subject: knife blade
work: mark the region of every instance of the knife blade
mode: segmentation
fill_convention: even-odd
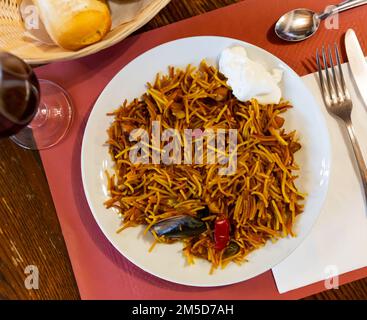
[[[365,106],[367,106],[367,63],[364,54],[357,37],[353,29],[348,29],[346,33],[345,39],[345,43],[347,55],[352,74],[361,96],[364,102]]]

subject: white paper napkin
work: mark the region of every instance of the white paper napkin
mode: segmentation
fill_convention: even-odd
[[[311,74],[302,78],[317,100],[321,109],[325,116],[331,139],[332,153],[332,159],[328,195],[322,211],[312,231],[302,244],[286,259],[272,270],[279,292],[282,293],[320,281],[328,279],[332,276],[349,272],[367,266],[367,211],[357,167],[344,126],[339,124],[334,117],[329,114],[324,105],[318,83],[318,74]],[[367,109],[364,105],[355,86],[348,64],[343,64],[345,80],[353,101],[352,121],[365,159],[367,159]],[[332,284],[328,280],[325,284]]]

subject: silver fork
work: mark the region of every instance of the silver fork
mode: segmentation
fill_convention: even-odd
[[[328,45],[328,53],[326,54],[324,46],[322,48],[322,56],[324,71],[326,78],[326,85],[325,83],[325,79],[321,65],[319,50],[316,51],[316,59],[322,92],[325,104],[329,112],[341,120],[345,125],[351,142],[363,185],[365,198],[367,202],[367,170],[365,162],[355,134],[351,119],[351,115],[353,104],[344,80],[343,72],[341,67],[338,46],[334,44],[335,55],[338,68],[337,71],[333,61],[332,49]]]

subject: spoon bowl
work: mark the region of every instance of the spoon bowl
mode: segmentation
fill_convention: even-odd
[[[320,21],[338,13],[352,8],[367,4],[367,0],[345,0],[334,6],[328,6],[324,12],[316,13],[311,10],[302,8],[293,10],[283,15],[278,21],[275,26],[275,32],[279,38],[288,41],[299,41],[307,39],[317,31],[320,25]]]
[[[282,39],[288,41],[300,41],[308,38],[314,34],[318,30],[320,23],[320,19],[314,11],[307,9],[301,9],[292,10],[286,13],[279,19],[275,26],[275,31],[278,36]]]

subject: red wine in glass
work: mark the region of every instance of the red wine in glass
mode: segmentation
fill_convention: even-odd
[[[70,126],[73,114],[71,100],[67,92],[55,83],[45,80],[38,80],[31,67],[19,58],[11,54],[4,52],[0,52],[0,138],[8,137],[17,144],[28,149],[43,149],[48,148],[58,143],[66,134]]]
[[[5,137],[16,134],[32,120],[36,113],[39,102],[39,83],[31,68],[23,62],[12,56],[0,53],[0,68],[1,72],[0,81],[0,137]]]

